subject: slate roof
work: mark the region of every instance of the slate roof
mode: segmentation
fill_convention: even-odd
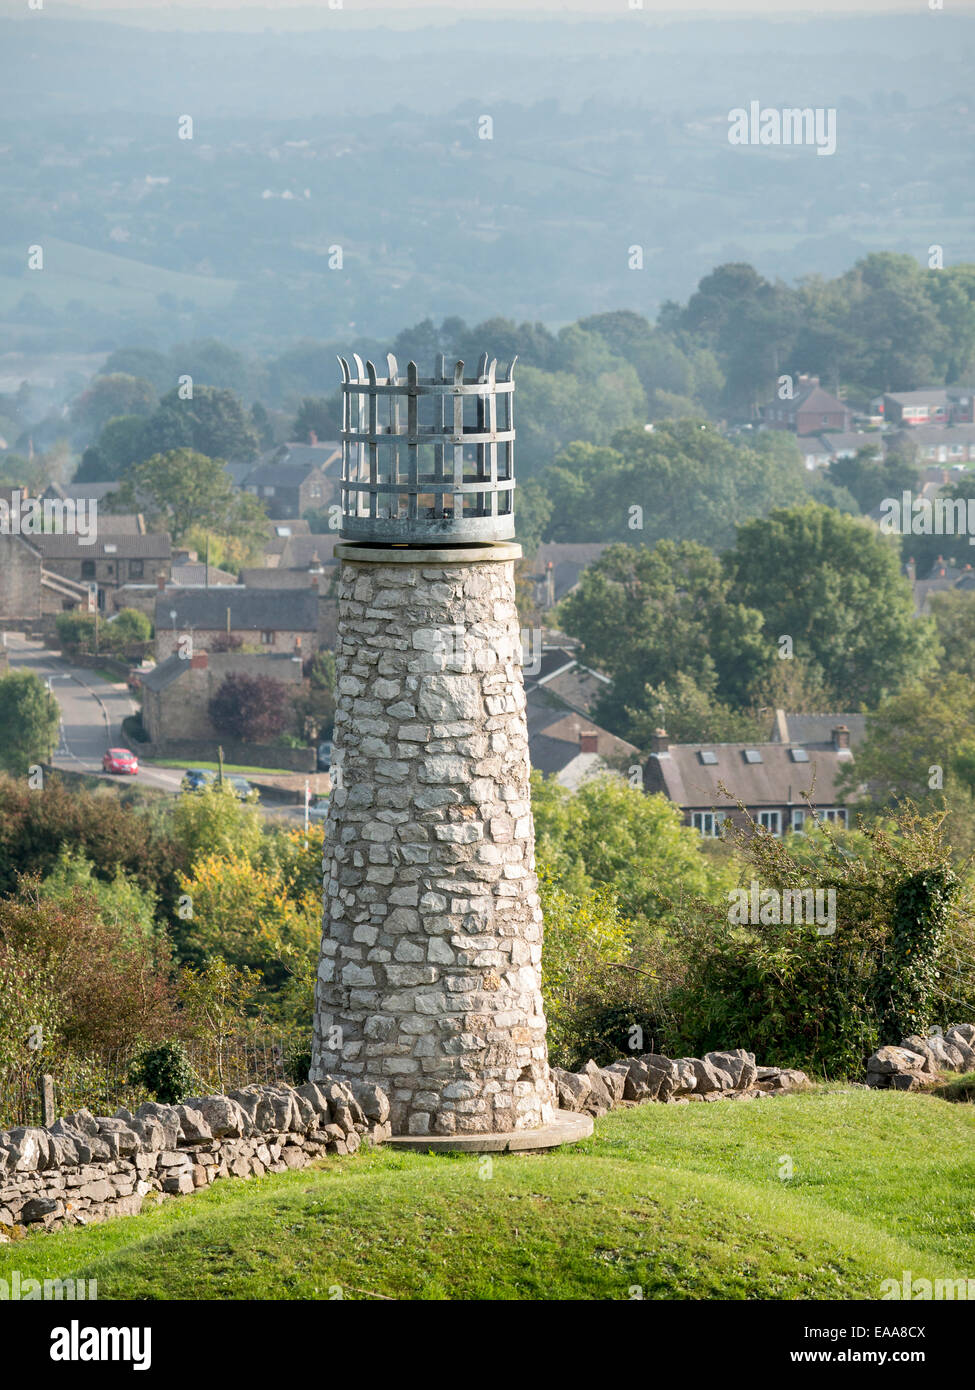
[[[227,611],[230,607],[230,631],[318,631],[318,596],[315,590],[279,590],[248,588],[242,585],[223,585],[215,589],[166,590],[156,600],[155,619],[157,630],[171,628],[202,631],[224,631],[227,627]],[[172,610],[177,611],[175,621],[170,615]]]
[[[761,743],[673,744],[664,752],[650,754],[648,765],[658,769],[666,796],[683,809],[697,808],[702,809],[729,807],[733,802],[719,790],[719,782],[727,788],[733,799],[740,800],[750,808],[804,805],[803,793],[812,790],[814,805],[831,806],[837,801],[836,784],[839,771],[850,763],[852,754],[822,747],[810,748],[808,762],[797,762],[792,759],[790,745],[772,742]],[[746,762],[744,755],[746,749],[758,751],[761,761]],[[699,755],[704,749],[715,756],[714,763],[702,763]],[[654,790],[652,778],[647,789]]]
[[[151,670],[140,676],[142,686],[154,692],[159,692],[175,682],[186,670],[190,669],[190,662],[177,655],[173,655],[157,665]]]
[[[97,539],[91,544],[83,545],[77,535],[65,534],[39,534],[32,536],[32,540],[46,559],[81,559],[104,558],[136,559],[141,558],[169,560],[172,551],[169,533],[129,534],[107,530],[99,523]],[[114,550],[106,550],[106,546],[113,546]]]
[[[832,746],[832,730],[839,726],[846,726],[850,732],[850,742],[853,747],[862,742],[866,729],[866,715],[859,713],[794,714],[778,710],[771,734],[771,741],[811,747],[815,745]]]

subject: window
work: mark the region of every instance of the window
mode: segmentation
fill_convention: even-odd
[[[718,762],[717,754],[710,750],[700,750],[698,756],[701,764],[706,765],[716,765]]]
[[[758,812],[756,819],[759,826],[776,836],[781,835],[781,813],[777,810],[764,810]]]
[[[803,748],[794,748],[789,751],[793,762],[800,763],[809,763],[809,758],[808,751]]]
[[[703,836],[714,837],[720,835],[720,828],[725,818],[726,812],[694,812],[691,817],[692,827],[700,832]]]
[[[275,641],[275,633],[272,631],[262,631],[261,636],[261,642],[265,645],[274,645]]]
[[[848,813],[846,808],[829,808],[821,811],[820,814],[823,820],[840,826],[846,828],[848,824]]]
[[[94,579],[96,572],[94,560],[83,560],[81,563],[81,579]]]
[[[144,561],[140,559],[134,559],[129,561],[129,575],[131,579],[142,578],[144,574]]]
[[[805,810],[800,808],[794,808],[791,813],[792,827],[793,832],[802,832],[807,814]]]
[[[752,748],[743,750],[743,756],[746,763],[753,764],[759,764],[763,761],[761,751]]]

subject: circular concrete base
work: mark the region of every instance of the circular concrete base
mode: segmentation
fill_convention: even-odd
[[[568,1143],[574,1143],[591,1136],[594,1128],[592,1116],[563,1111],[559,1111],[553,1121],[539,1128],[505,1132],[451,1135],[409,1135],[395,1136],[384,1142],[389,1146],[403,1150],[439,1153],[513,1152],[550,1149]]]
[[[435,542],[428,544],[372,545],[364,541],[340,540],[333,549],[337,559],[363,564],[468,565],[473,563],[504,562],[521,559],[523,555],[522,547],[516,542],[499,541],[437,546]]]

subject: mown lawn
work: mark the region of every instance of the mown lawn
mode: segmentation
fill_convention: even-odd
[[[96,1278],[99,1299],[358,1299],[627,1299],[638,1285],[644,1298],[877,1299],[886,1277],[975,1278],[975,1110],[929,1096],[833,1089],[807,1095],[750,1103],[640,1107],[599,1119],[593,1139],[573,1148],[537,1156],[435,1157],[382,1150],[326,1160],[312,1169],[246,1182],[227,1180],[194,1197],[169,1200],[137,1217],[0,1246],[0,1276]]]

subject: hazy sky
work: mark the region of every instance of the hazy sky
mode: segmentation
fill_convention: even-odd
[[[817,0],[817,4],[802,0],[683,0],[642,0],[641,6],[631,5],[631,0],[428,0],[426,0],[343,0],[342,8],[350,14],[388,10],[420,12],[432,9],[448,12],[456,19],[467,13],[487,14],[505,10],[525,12],[540,11],[599,14],[608,18],[634,8],[676,20],[695,12],[732,14],[761,13],[780,19],[820,12],[875,13],[903,13],[929,9],[927,0]],[[178,9],[231,12],[239,10],[292,11],[296,9],[328,11],[328,0],[202,0],[123,0],[50,0],[54,13],[73,7],[116,15],[160,9]],[[975,9],[974,0],[944,0],[944,13],[958,13]]]

